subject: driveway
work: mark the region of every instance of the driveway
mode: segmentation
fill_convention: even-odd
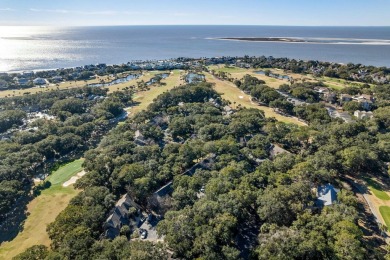
[[[139,238],[140,240],[144,240],[154,242],[164,242],[163,237],[159,238],[157,232],[156,227],[159,221],[155,216],[153,216],[151,222],[150,220],[150,224],[147,220],[147,216],[145,216],[145,220],[144,221],[139,223],[139,229],[143,229],[147,231],[147,235],[146,239],[143,239]]]

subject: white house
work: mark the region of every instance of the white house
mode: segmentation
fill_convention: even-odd
[[[372,106],[373,102],[370,100],[363,98],[359,98],[358,97],[357,102],[361,104],[362,108],[366,110],[370,110]]]
[[[33,83],[36,85],[43,85],[47,83],[45,79],[41,78],[37,78],[33,80]]]
[[[354,100],[361,104],[362,108],[366,110],[370,110],[372,107],[374,101],[375,101],[372,95],[369,95],[364,94],[357,96],[353,97],[353,101]]]
[[[324,101],[333,103],[334,102],[336,98],[336,94],[328,89],[328,88],[323,87],[319,87],[314,90],[320,95],[320,96]]]
[[[369,111],[370,112],[356,110],[354,113],[354,116],[359,119],[368,119],[373,118],[373,112]]]

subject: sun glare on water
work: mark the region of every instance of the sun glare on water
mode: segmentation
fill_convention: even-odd
[[[33,49],[35,44],[34,37],[40,34],[48,32],[49,29],[45,27],[21,26],[0,26],[0,71],[10,71],[15,70],[18,66],[29,60],[33,54]]]

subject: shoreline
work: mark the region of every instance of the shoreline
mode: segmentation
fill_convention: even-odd
[[[215,38],[213,39],[226,40],[244,41],[257,42],[277,42],[296,43],[302,43],[309,42],[304,40],[296,38],[280,37],[223,37],[221,38]]]
[[[360,42],[346,41],[341,40],[332,42],[328,41],[305,40],[296,38],[280,37],[221,37],[217,38],[207,38],[205,39],[212,40],[228,41],[247,42],[270,43],[278,43],[301,44],[313,44],[336,45],[353,45],[376,46],[390,46],[390,40],[376,40],[366,39],[365,41],[361,40]]]
[[[206,37],[205,40],[234,41],[239,42],[278,43],[301,44],[311,44],[334,45],[360,45],[376,47],[377,46],[390,46],[390,40],[370,39],[353,39],[349,42],[340,40],[341,41],[328,42],[324,41],[298,38],[291,37]],[[26,68],[24,69],[20,68],[8,70],[0,70],[0,74],[6,74],[10,75],[15,74],[20,74],[24,72],[45,72],[63,70],[70,70],[91,65],[95,66],[100,63],[106,64],[107,67],[112,66],[118,66],[132,64],[138,64],[157,63],[161,61],[168,62],[174,62],[181,57],[174,58],[170,57],[169,58],[159,59],[147,59],[143,60],[137,59],[129,60],[124,62],[112,63],[106,63],[102,61],[91,63],[79,63],[73,66],[48,67],[32,68]],[[197,60],[219,58],[219,56],[201,57],[190,57],[184,57],[190,61]],[[359,64],[353,61],[343,62],[320,59],[321,62],[330,62],[338,64],[346,64],[348,63]],[[365,66],[384,67],[390,67],[388,64],[378,65],[359,63]],[[299,59],[296,57],[289,57],[285,55],[279,58]],[[138,69],[134,69],[134,71],[141,70],[151,70],[149,69],[142,68]],[[300,59],[306,61],[313,60],[311,59]],[[362,42],[356,42],[358,40]],[[232,57],[228,55],[227,57]]]

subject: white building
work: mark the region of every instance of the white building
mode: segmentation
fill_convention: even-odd
[[[356,102],[360,103],[363,108],[363,109],[367,110],[371,110],[374,100],[373,96],[371,95],[362,94],[362,95],[357,96],[353,97],[353,100],[358,101]]]
[[[369,111],[370,112],[356,110],[354,113],[354,116],[358,119],[369,119],[373,118],[373,112]]]
[[[45,79],[41,78],[37,78],[33,80],[33,83],[36,85],[45,85],[47,83]]]

